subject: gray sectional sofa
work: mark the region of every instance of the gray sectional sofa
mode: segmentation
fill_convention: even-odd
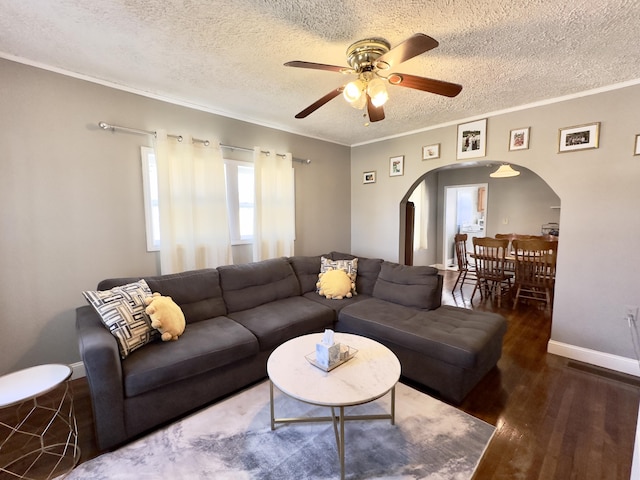
[[[104,325],[95,309],[89,305],[78,307],[76,323],[80,353],[85,366],[92,402],[98,447],[103,450],[111,449],[141,434],[266,377],[266,359],[278,345],[297,336],[330,328],[339,331],[364,335],[387,345],[400,359],[403,377],[422,384],[450,402],[459,403],[484,375],[495,366],[500,356],[507,321],[500,315],[441,305],[442,277],[432,267],[409,267],[377,259],[359,258],[355,295],[352,299],[328,300],[315,292],[321,261],[321,256],[293,256],[240,265],[232,265],[168,275],[144,277],[151,290],[172,297],[184,312],[188,324],[184,333],[176,342],[151,342],[122,359],[115,338]],[[97,288],[102,291],[140,279],[131,277],[103,280]],[[351,255],[334,252],[324,256],[333,259],[354,259]]]

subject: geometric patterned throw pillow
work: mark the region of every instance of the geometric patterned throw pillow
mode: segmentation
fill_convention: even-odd
[[[324,273],[331,270],[343,270],[348,274],[352,281],[354,286],[352,289],[352,294],[357,296],[355,285],[357,276],[358,262],[358,257],[350,260],[332,260],[323,256],[321,258],[321,265],[320,274]]]
[[[160,337],[159,331],[151,327],[151,320],[145,312],[146,305],[144,299],[152,296],[151,289],[143,279],[137,282],[117,287],[104,291],[86,291],[82,293],[89,303],[95,308],[103,323],[118,342],[121,358],[124,359],[133,351]]]

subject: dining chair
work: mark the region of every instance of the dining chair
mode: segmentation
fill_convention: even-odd
[[[542,234],[538,236],[533,237],[535,238],[549,241],[558,242],[559,237],[555,235],[547,234]]]
[[[455,253],[456,255],[458,267],[458,275],[452,290],[452,294],[459,284],[461,293],[462,292],[462,288],[465,283],[471,285],[476,285],[477,281],[475,270],[475,265],[469,263],[467,253],[466,243],[469,235],[459,233],[454,236]]]
[[[475,261],[477,281],[471,299],[472,300],[477,290],[481,291],[481,297],[494,299],[497,298],[497,305],[501,308],[502,296],[511,292],[511,280],[514,276],[513,273],[505,271],[505,257],[509,242],[509,239],[498,239],[487,237],[473,237],[474,252],[473,256]]]
[[[496,239],[505,239],[505,238],[509,240],[509,244],[506,251],[505,267],[505,271],[513,273],[515,272],[515,259],[513,253],[513,241],[517,239],[521,240],[539,238],[539,237],[533,235],[527,234],[519,234],[515,233],[501,234],[499,233],[494,235]]]
[[[517,234],[511,233],[507,233],[503,234],[499,233],[494,235],[496,239],[507,239],[509,242],[506,251],[506,257],[510,257],[510,254],[512,250],[512,242],[517,236]],[[510,258],[505,258],[505,271],[514,272],[515,268],[515,262]]]
[[[512,241],[516,236],[516,234],[510,233],[499,233],[495,234],[495,236],[496,239],[507,239],[510,241]]]
[[[514,240],[513,245],[515,252],[515,295],[513,309],[517,307],[519,301],[524,299],[542,302],[551,312],[555,280],[557,249],[558,242],[540,239],[531,239],[529,240]]]

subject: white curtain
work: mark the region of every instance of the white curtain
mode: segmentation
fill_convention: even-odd
[[[414,235],[414,251],[417,251],[421,249],[428,249],[428,244],[429,208],[429,202],[428,189],[425,181],[422,181],[410,196],[409,200],[413,202],[415,206]]]
[[[289,152],[283,156],[276,155],[275,151],[265,152],[259,147],[255,147],[254,154],[255,194],[253,260],[256,261],[283,256],[292,256],[294,252],[295,228],[295,209],[294,170],[292,164],[292,157]]]
[[[202,268],[210,268],[232,263],[230,238],[227,215],[224,163],[219,143],[213,142],[207,146],[200,142],[194,143],[190,137],[184,137],[183,141],[179,142],[162,131],[158,131],[155,148],[158,171],[161,251],[161,274],[173,273]]]

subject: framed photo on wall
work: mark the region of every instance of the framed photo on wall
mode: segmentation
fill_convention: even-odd
[[[486,137],[487,119],[484,119],[476,121],[458,125],[457,138],[457,159],[466,159],[486,156]]]
[[[559,153],[571,152],[572,151],[598,148],[599,138],[599,130],[600,122],[596,122],[596,123],[581,125],[559,129]]]
[[[400,156],[390,157],[389,168],[389,176],[399,176],[403,175],[404,171],[404,155]]]
[[[529,149],[529,139],[530,127],[522,128],[510,130],[509,151]]]
[[[635,136],[635,140],[634,155],[640,155],[640,134],[639,134]]]
[[[368,172],[363,172],[363,184],[368,184],[375,183],[376,181],[376,171],[366,171]]]
[[[436,159],[440,157],[440,145],[439,143],[437,144],[429,145],[423,147],[422,159],[425,160]]]

